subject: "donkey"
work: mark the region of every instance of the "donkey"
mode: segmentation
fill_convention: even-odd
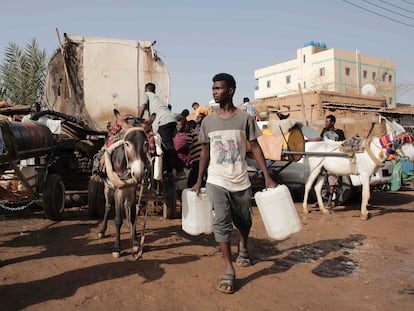
[[[104,182],[105,208],[105,213],[101,228],[98,234],[98,238],[102,238],[105,234],[107,227],[108,215],[113,205],[115,208],[115,219],[116,233],[114,247],[112,254],[115,258],[120,258],[120,230],[123,221],[122,212],[123,208],[129,226],[132,244],[132,250],[133,254],[138,252],[140,244],[137,239],[135,222],[138,215],[136,197],[137,187],[140,183],[142,189],[144,180],[147,178],[150,170],[149,158],[148,154],[149,144],[145,128],[137,120],[130,117],[122,118],[117,110],[113,110],[117,119],[126,131],[123,138],[112,143],[104,152],[105,174]]]
[[[352,158],[335,156],[309,155],[309,162],[310,174],[305,185],[305,190],[303,202],[303,209],[304,213],[308,213],[308,207],[307,205],[309,192],[316,178],[318,179],[314,187],[317,198],[318,205],[323,213],[328,214],[329,210],[324,206],[321,193],[322,188],[324,181],[324,177],[321,173],[322,169],[326,170],[329,173],[341,176],[352,175],[360,175],[362,183],[362,198],[360,219],[367,220],[369,216],[367,207],[370,196],[370,180],[372,175],[378,168],[383,166],[383,163],[389,156],[387,149],[382,147],[380,139],[376,137],[372,137],[372,139],[366,139],[364,145],[364,151],[355,153]],[[322,153],[339,152],[342,143],[334,141],[328,140],[324,141],[308,143],[307,152],[314,153]],[[397,148],[394,151],[401,157],[414,162],[414,147],[412,142],[405,143],[397,144]]]

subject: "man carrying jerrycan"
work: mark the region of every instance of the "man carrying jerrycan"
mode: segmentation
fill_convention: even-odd
[[[240,241],[238,245],[238,256],[236,262],[238,266],[246,267],[251,264],[247,246],[248,238],[252,224],[251,205],[251,198],[252,192],[245,159],[246,155],[246,142],[250,142],[253,155],[264,175],[266,188],[273,188],[277,185],[268,174],[262,150],[256,139],[262,134],[254,118],[246,112],[236,108],[232,102],[236,87],[235,79],[231,75],[224,73],[213,76],[213,96],[215,101],[220,104],[220,108],[215,113],[208,116],[203,120],[198,140],[202,143],[202,151],[197,182],[191,189],[199,194],[205,170],[208,169],[206,188],[207,194],[212,204],[215,214],[213,226],[215,239],[218,243],[222,253],[225,264],[225,272],[218,283],[218,290],[228,294],[233,293],[235,288],[235,270],[232,264],[230,238],[234,224],[240,232]]]

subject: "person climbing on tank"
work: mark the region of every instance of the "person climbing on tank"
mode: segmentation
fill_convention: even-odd
[[[183,162],[179,159],[174,146],[173,138],[176,131],[176,115],[169,109],[167,104],[157,95],[155,93],[156,88],[155,84],[150,82],[145,85],[145,92],[138,107],[138,114],[139,118],[143,117],[146,110],[156,114],[153,124],[153,132],[160,135],[162,142],[162,147],[164,155],[163,158],[163,169],[164,167],[168,177],[173,177],[173,171],[175,168],[175,178],[185,178],[184,166]]]

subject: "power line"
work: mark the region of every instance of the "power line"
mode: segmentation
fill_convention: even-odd
[[[414,13],[414,11],[409,10],[405,8],[401,7],[387,1],[381,0],[379,0],[379,1],[384,3],[390,6],[400,9],[400,10],[412,13]]]
[[[386,16],[371,10],[346,0],[342,0],[345,2],[349,4],[354,6],[371,13],[375,15],[380,16],[382,17],[398,23],[414,28],[414,25],[406,23],[396,19]]]
[[[410,2],[411,1],[402,0],[402,1],[411,5],[414,5],[414,3]]]
[[[363,1],[369,4],[370,4],[375,7],[380,8],[384,10],[400,16],[410,19],[414,20],[414,18],[397,12],[392,10],[379,5],[371,2],[372,1],[365,0],[361,0]]]

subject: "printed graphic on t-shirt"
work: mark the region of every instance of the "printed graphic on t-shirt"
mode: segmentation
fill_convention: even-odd
[[[199,137],[200,143],[209,144],[210,153],[207,178],[207,182],[224,188],[230,191],[239,191],[244,190],[251,186],[247,170],[247,164],[245,160],[247,140],[254,140],[262,133],[254,120],[254,119],[244,112],[237,110],[235,114],[230,118],[224,120],[214,114],[207,116],[203,121]]]
[[[220,136],[215,136],[214,139],[213,152],[217,155],[216,162],[218,164],[222,164],[226,163],[230,164],[234,164],[238,161],[241,162],[240,153],[240,144],[233,139],[224,139]]]
[[[237,183],[246,179],[245,168],[245,157],[244,159],[246,141],[245,132],[237,130],[222,130],[210,133],[211,148],[210,153],[210,164],[208,170],[209,177],[213,180],[219,180],[220,183],[227,181],[233,183]]]
[[[323,135],[323,137],[330,140],[339,141],[339,136],[336,132],[332,131],[326,131]]]

